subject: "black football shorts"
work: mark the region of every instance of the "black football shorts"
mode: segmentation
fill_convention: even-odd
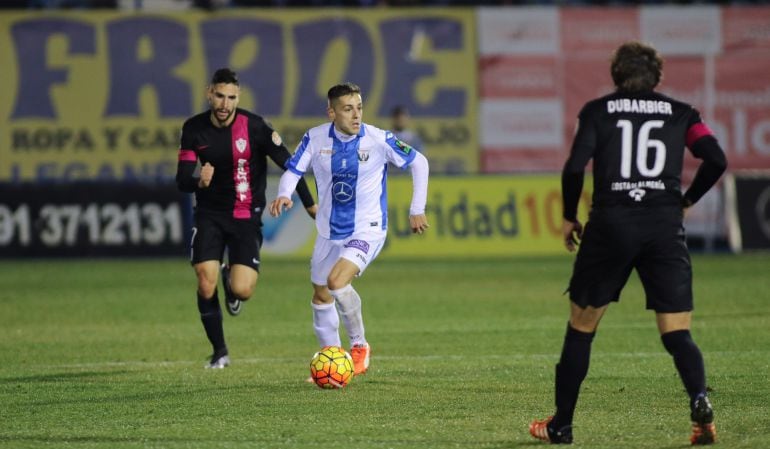
[[[682,209],[675,207],[640,208],[611,208],[592,212],[585,229],[575,262],[569,288],[570,299],[579,306],[600,307],[617,300],[633,269],[637,271],[646,295],[646,308],[661,313],[673,313],[693,310],[691,263],[682,222]]]
[[[204,261],[215,260],[222,262],[225,249],[227,248],[229,265],[240,264],[250,266],[259,272],[260,260],[260,250],[263,239],[261,228],[262,224],[260,218],[244,219],[236,219],[226,214],[196,211],[191,244],[191,264],[196,264]]]

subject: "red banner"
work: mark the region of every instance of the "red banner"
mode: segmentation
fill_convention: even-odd
[[[624,9],[586,8],[482,8],[478,13],[479,47],[481,149],[482,172],[539,172],[560,170],[568,152],[578,111],[585,102],[614,90],[608,68],[613,49],[626,40],[639,39],[654,44],[665,58],[664,79],[659,88],[661,92],[690,103],[700,111],[707,124],[714,130],[727,153],[731,169],[770,167],[770,7],[720,8],[715,6],[687,7],[666,6]],[[688,167],[695,166],[695,159],[688,157]],[[556,26],[549,32],[542,31],[544,26]],[[558,137],[548,134],[556,130]]]

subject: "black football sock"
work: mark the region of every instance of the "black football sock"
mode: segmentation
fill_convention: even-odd
[[[680,330],[661,334],[661,339],[665,348],[673,357],[675,366],[691,400],[691,405],[699,395],[705,395],[706,391],[705,368],[702,355],[696,343],[692,340],[691,335],[689,330]]]
[[[201,320],[207,336],[213,347],[214,354],[220,356],[228,354],[225,342],[222,320],[222,313],[219,302],[217,291],[215,290],[213,297],[210,299],[204,299],[199,292],[197,296],[198,302],[198,308],[200,312]]]
[[[555,385],[555,394],[556,412],[550,426],[557,430],[565,426],[572,424],[573,416],[579,393],[580,387],[587,374],[589,366],[591,347],[595,332],[589,333],[582,332],[574,329],[568,324],[560,360],[556,366]]]

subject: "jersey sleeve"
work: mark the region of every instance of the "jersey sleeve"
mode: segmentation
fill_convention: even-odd
[[[309,133],[305,133],[293,156],[287,160],[284,166],[288,170],[298,175],[302,176],[309,169],[313,155],[313,147],[311,138]]]
[[[286,165],[292,156],[284,144],[280,135],[274,130],[270,124],[263,120],[258,131],[260,145],[265,148],[268,155],[281,169],[286,170]],[[297,181],[296,190],[304,207],[310,207],[316,203],[303,177]]]
[[[683,195],[683,202],[686,207],[695,203],[716,183],[727,168],[727,160],[724,152],[710,128],[703,122],[698,111],[694,109],[686,134],[686,143],[687,147],[695,157],[702,160],[688,189]]]
[[[288,150],[285,146],[279,133],[273,129],[271,125],[264,120],[260,120],[259,124],[255,131],[256,135],[256,140],[260,146],[275,164],[282,168],[284,167],[286,162],[291,156]]]
[[[582,172],[589,161],[592,158],[597,145],[597,131],[591,118],[590,108],[586,105],[579,114],[577,119],[575,133],[569,156],[564,169],[573,172]]]
[[[571,221],[577,220],[577,207],[583,187],[585,167],[593,155],[597,144],[597,133],[590,118],[590,108],[586,105],[581,111],[577,119],[575,134],[569,156],[563,168],[561,179],[563,210],[563,219]]]
[[[713,131],[704,123],[699,112],[693,108],[690,115],[688,122],[685,142],[687,147],[693,153],[695,145],[701,138],[714,135]]]
[[[390,131],[384,131],[384,145],[386,152],[386,157],[389,162],[402,169],[406,168],[411,164],[415,157],[416,150],[408,144],[400,140]]]
[[[186,192],[194,192],[197,188],[199,179],[193,175],[197,166],[197,154],[194,149],[194,144],[190,126],[188,121],[183,126],[178,153],[178,160],[176,178],[176,182],[179,190]]]

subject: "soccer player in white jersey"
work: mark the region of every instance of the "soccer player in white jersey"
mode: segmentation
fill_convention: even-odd
[[[316,216],[317,236],[311,260],[311,280],[314,291],[312,301],[314,330],[320,346],[341,345],[338,329],[341,316],[349,338],[356,374],[365,374],[369,365],[370,347],[365,338],[360,296],[351,284],[377,256],[384,244],[387,230],[387,191],[386,186],[388,162],[401,169],[410,169],[413,180],[413,193],[410,208],[410,226],[413,232],[421,234],[429,227],[425,214],[429,169],[427,159],[407,144],[397,139],[392,133],[362,122],[363,108],[360,88],[351,82],[332,86],[328,92],[327,114],[332,122],[312,128],[305,134],[294,155],[286,164],[286,170],[280,180],[277,198],[270,204],[270,213],[275,217],[292,206],[291,196],[301,176],[311,168],[316,179],[319,209]]]

